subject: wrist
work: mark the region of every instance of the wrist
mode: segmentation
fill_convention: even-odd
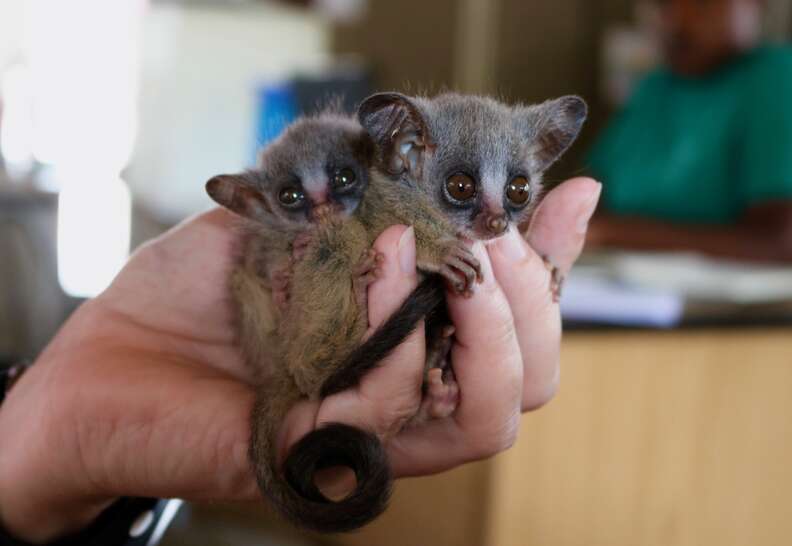
[[[90,505],[75,504],[71,506],[31,502],[20,502],[18,498],[11,499],[0,499],[0,529],[15,539],[31,545],[48,544],[68,535],[72,535],[90,526],[95,520],[113,501],[108,501],[98,505]],[[5,511],[4,506],[9,509]]]
[[[61,448],[51,433],[58,429],[51,417],[51,412],[43,412],[42,408],[49,408],[52,404],[42,403],[41,391],[34,388],[41,379],[37,370],[28,373],[14,388],[0,405],[0,436],[3,440],[0,450],[0,525],[6,532],[20,540],[34,544],[42,544],[78,530],[90,524],[113,499],[102,499],[95,495],[91,496],[85,487],[75,487],[82,480],[76,468],[67,468],[63,463],[69,460],[68,450]]]

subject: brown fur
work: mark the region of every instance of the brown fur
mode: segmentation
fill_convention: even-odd
[[[373,173],[370,185],[356,214],[349,218],[333,217],[316,225],[312,239],[301,258],[293,264],[289,303],[283,315],[279,314],[268,295],[268,283],[258,275],[261,261],[249,253],[246,260],[234,273],[234,294],[240,314],[241,342],[247,360],[254,366],[275,352],[275,364],[266,381],[258,388],[253,419],[251,456],[261,488],[288,517],[319,509],[325,504],[314,506],[312,501],[296,498],[278,470],[280,461],[277,443],[279,428],[288,410],[301,398],[317,399],[324,381],[340,368],[351,351],[360,345],[368,324],[366,306],[361,306],[355,295],[352,271],[383,229],[397,223],[410,224],[415,228],[418,265],[426,271],[438,271],[448,253],[456,251],[460,243],[453,237],[453,229],[442,216],[436,216],[426,200],[417,193],[406,192],[390,181]],[[382,502],[374,503],[369,516],[358,516],[362,522],[379,514],[373,507],[385,507]],[[253,238],[247,247],[252,250],[260,242]],[[298,523],[308,526],[319,525],[302,520]]]
[[[360,342],[368,326],[366,308],[359,305],[354,293],[352,270],[383,230],[395,224],[412,225],[415,232],[418,269],[427,272],[437,271],[464,246],[454,235],[453,226],[444,216],[433,209],[424,197],[372,171],[369,187],[356,213],[350,218],[333,217],[315,226],[312,240],[301,259],[292,265],[289,305],[282,316],[273,307],[267,295],[267,282],[260,279],[256,283],[252,264],[260,262],[249,254],[246,263],[234,273],[255,287],[235,292],[243,326],[242,337],[251,336],[256,339],[242,339],[249,361],[256,362],[264,351],[261,347],[273,335],[275,344],[269,347],[269,353],[275,348],[279,364],[288,370],[304,396],[316,399],[322,383]],[[278,325],[271,323],[274,316]]]
[[[387,94],[374,96],[363,103],[358,116],[372,139],[347,118],[328,115],[296,124],[263,154],[262,170],[231,178],[217,177],[206,188],[215,200],[252,220],[244,257],[233,277],[233,293],[239,309],[241,345],[248,363],[258,368],[266,358],[274,356],[274,365],[259,389],[252,425],[251,457],[261,488],[285,514],[298,524],[325,531],[352,529],[372,519],[385,508],[389,479],[384,451],[376,438],[340,425],[328,430],[338,442],[316,430],[295,445],[284,461],[285,475],[280,469],[277,448],[278,430],[287,411],[301,398],[317,399],[322,393],[338,392],[326,384],[342,388],[377,363],[364,357],[370,342],[361,343],[367,327],[367,307],[361,298],[358,266],[378,235],[392,224],[406,224],[415,227],[418,268],[425,273],[439,273],[456,291],[467,294],[480,274],[479,264],[457,236],[486,239],[501,235],[505,223],[518,223],[529,215],[533,206],[516,207],[501,201],[505,186],[516,175],[528,178],[535,198],[543,171],[572,143],[585,115],[585,103],[573,96],[534,107],[510,108],[488,99],[450,95],[430,100]],[[358,476],[358,489],[348,498],[333,504],[318,492],[311,479],[325,448],[331,460],[351,457],[370,473]],[[319,215],[326,208],[323,200],[307,200],[304,207],[278,207],[276,196],[282,187],[303,191],[313,199],[319,185],[328,188],[334,169],[353,166],[361,183],[350,193],[327,193],[338,215]],[[449,176],[463,171],[478,183],[477,202],[450,203],[441,191]],[[427,390],[440,412],[453,411],[455,402],[442,387],[446,380],[453,382],[453,372],[434,370]],[[427,366],[445,367],[448,346],[442,322],[433,324]],[[370,168],[375,163],[389,178]],[[343,437],[355,445],[347,451]],[[431,297],[442,291],[432,286]],[[297,240],[302,248],[296,257]]]
[[[206,185],[211,197],[245,217],[242,232],[242,251],[231,277],[231,290],[237,309],[239,343],[246,361],[255,371],[258,381],[256,402],[252,417],[251,458],[261,488],[278,508],[296,523],[320,530],[342,530],[364,523],[384,509],[389,480],[386,467],[380,473],[375,467],[387,464],[382,448],[375,437],[366,437],[360,450],[376,473],[369,483],[359,484],[358,501],[347,504],[363,512],[343,514],[346,500],[333,504],[311,490],[312,484],[293,484],[282,474],[278,446],[279,429],[287,411],[300,399],[319,399],[323,385],[330,376],[343,371],[345,360],[361,343],[368,326],[368,310],[361,292],[359,264],[383,229],[395,224],[412,225],[415,229],[418,269],[427,272],[441,272],[461,291],[467,290],[478,270],[478,263],[457,236],[453,227],[420,192],[367,169],[362,177],[369,181],[352,215],[348,197],[342,213],[304,215],[278,210],[271,190],[260,189],[265,176],[254,171],[242,175],[217,177]],[[358,138],[351,133],[348,118],[339,124],[326,117],[321,121],[312,120],[304,126],[314,139],[324,122],[344,138]],[[289,171],[281,148],[274,147],[264,157],[278,158],[278,169],[271,177],[289,177]],[[295,454],[293,449],[284,461],[305,460],[306,451]],[[299,449],[322,449],[322,444],[300,441]],[[362,160],[358,151],[368,149],[365,145],[352,145],[356,160]],[[299,122],[289,135],[299,138]],[[351,434],[349,441],[361,441],[360,435]],[[373,495],[368,508],[365,495]]]

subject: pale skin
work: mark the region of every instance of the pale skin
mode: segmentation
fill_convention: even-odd
[[[597,214],[592,221],[588,242],[593,246],[606,246],[644,250],[664,250],[698,252],[717,257],[758,262],[792,262],[792,201],[776,201],[754,206],[748,209],[736,224],[728,226],[707,226],[687,225],[656,220],[607,214]]]
[[[261,500],[247,458],[250,409],[254,399],[248,372],[235,345],[225,279],[231,267],[231,213],[216,209],[188,221],[137,251],[106,293],[80,307],[0,406],[0,521],[13,535],[32,543],[43,543],[86,526],[118,496],[182,497],[191,500]],[[287,445],[326,420],[357,424],[376,431],[386,443],[396,477],[430,474],[499,453],[515,442],[521,412],[539,408],[555,395],[559,379],[560,315],[549,288],[550,276],[541,256],[546,256],[565,272],[572,266],[583,246],[587,223],[597,203],[600,186],[591,179],[570,180],[549,193],[540,208],[528,234],[529,245],[515,232],[490,247],[473,247],[484,268],[485,280],[471,298],[449,297],[450,312],[457,330],[452,356],[460,391],[460,405],[451,416],[414,427],[400,428],[419,406],[424,347],[423,332],[417,332],[397,349],[383,366],[368,374],[358,387],[317,402],[300,403],[287,417],[280,436]],[[384,256],[382,277],[369,288],[369,320],[376,327],[416,285],[414,245],[408,228],[395,225],[380,236],[375,246]]]

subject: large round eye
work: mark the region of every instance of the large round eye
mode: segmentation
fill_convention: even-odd
[[[458,173],[451,176],[446,183],[446,189],[448,193],[454,200],[461,201],[467,201],[476,196],[476,185],[474,180],[468,175],[462,173]]]
[[[530,189],[528,180],[525,177],[519,176],[511,180],[506,189],[506,196],[511,203],[516,206],[523,206],[527,204],[530,198]]]
[[[332,182],[333,186],[337,189],[346,189],[350,187],[355,183],[357,178],[355,173],[352,169],[348,168],[344,168],[337,171],[334,176]]]
[[[281,203],[286,206],[294,206],[300,203],[304,200],[304,194],[299,189],[292,187],[286,187],[281,190],[278,197],[280,202]]]

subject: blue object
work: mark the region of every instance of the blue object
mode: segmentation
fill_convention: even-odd
[[[278,83],[280,84],[262,86],[256,90],[256,108],[255,145],[254,156],[265,145],[279,136],[282,132],[297,116],[297,104],[293,86],[289,83]]]

